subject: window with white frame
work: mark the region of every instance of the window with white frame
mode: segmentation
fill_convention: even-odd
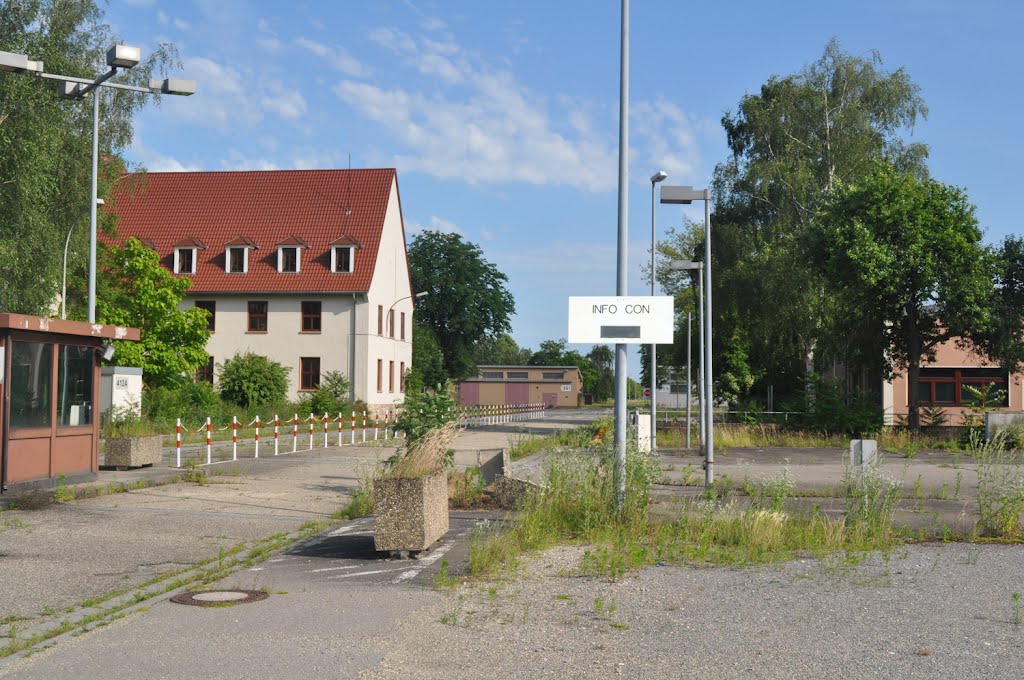
[[[226,247],[225,262],[225,271],[228,273],[247,273],[248,267],[248,254],[249,248],[245,247],[233,247]]]
[[[280,246],[278,249],[278,271],[284,273],[298,273],[300,270],[300,253],[301,249],[297,246]]]
[[[174,272],[178,274],[196,274],[196,248],[182,248],[176,248],[174,252]]]
[[[354,248],[350,246],[334,246],[332,249],[332,271],[336,273],[352,273],[354,270]]]

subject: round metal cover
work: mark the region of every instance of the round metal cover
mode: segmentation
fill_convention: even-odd
[[[171,601],[180,604],[199,606],[217,606],[243,604],[259,601],[267,598],[268,594],[262,591],[232,589],[225,590],[196,591],[181,593],[172,597]]]

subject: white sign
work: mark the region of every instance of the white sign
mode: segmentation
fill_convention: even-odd
[[[561,391],[566,392],[571,392],[572,390],[572,385],[561,385],[560,387]]]
[[[674,310],[674,299],[669,296],[579,296],[569,298],[568,327],[568,342],[594,344],[671,344],[673,340]]]

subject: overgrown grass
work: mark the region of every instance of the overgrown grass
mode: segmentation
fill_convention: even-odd
[[[979,432],[971,435],[971,452],[975,460],[978,483],[977,499],[979,516],[978,533],[983,537],[1022,539],[1021,514],[1024,510],[1024,451],[1006,448],[1006,436],[1001,432],[987,442]]]
[[[590,424],[572,429],[558,431],[550,435],[543,437],[525,433],[514,441],[509,450],[509,454],[512,460],[517,460],[541,451],[566,448],[571,449],[583,449],[602,443],[613,427],[611,419],[601,419]]]
[[[792,495],[793,481],[786,470],[778,477],[757,482],[748,507],[733,500],[721,501],[718,486],[705,498],[681,500],[676,512],[668,520],[649,516],[650,488],[659,472],[651,459],[634,451],[627,456],[626,499],[621,510],[617,510],[612,479],[612,456],[608,447],[594,451],[553,454],[540,489],[528,497],[519,515],[502,532],[477,534],[471,544],[469,574],[494,578],[504,570],[515,570],[524,554],[562,543],[578,543],[591,546],[585,553],[581,571],[587,574],[620,578],[626,571],[653,564],[707,563],[741,565],[787,560],[804,554],[819,557],[833,553],[888,549],[899,539],[892,530],[892,518],[900,486],[874,469],[847,472],[842,488],[847,499],[845,517],[829,517],[816,508],[800,512],[784,511],[786,499]]]
[[[715,446],[726,448],[848,448],[850,439],[849,434],[828,434],[802,430],[775,424],[715,424]],[[964,448],[959,441],[927,432],[913,433],[904,428],[887,428],[873,436],[878,442],[880,449],[903,454],[911,457],[918,451],[928,450],[959,451]],[[685,447],[685,428],[659,429],[658,442],[661,447]],[[691,434],[693,442],[697,440],[695,427]]]

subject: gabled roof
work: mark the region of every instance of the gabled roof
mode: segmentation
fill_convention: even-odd
[[[244,236],[239,236],[224,244],[226,248],[229,247],[241,247],[259,249],[259,246],[252,240]]]
[[[333,241],[328,245],[333,246],[351,246],[359,249],[363,248],[363,245],[350,236],[344,234]]]
[[[224,272],[225,247],[213,246],[199,253],[190,294],[221,292],[367,292],[372,280],[392,185],[397,180],[394,168],[377,169],[333,170],[147,173],[138,190],[130,195],[116,191],[121,185],[127,190],[133,183],[122,179],[106,209],[117,215],[117,241],[133,237],[151,240],[165,265],[170,269],[174,245],[187,236],[215,244],[230,244],[242,234],[265,254],[250,253],[248,274],[242,275]],[[340,275],[330,271],[330,244],[344,237],[363,247],[355,258],[353,274]],[[298,274],[283,275],[277,271],[276,246],[295,238],[293,245],[308,245]]]
[[[184,248],[186,249],[193,248],[201,250],[207,250],[207,245],[199,239],[189,236],[179,240],[172,244],[172,248]]]
[[[281,247],[282,246],[290,246],[299,247],[307,249],[311,246],[302,239],[294,234],[291,234],[283,240],[276,243],[275,246]]]

